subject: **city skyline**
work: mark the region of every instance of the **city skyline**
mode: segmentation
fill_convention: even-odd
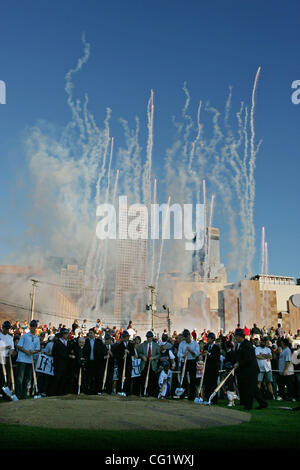
[[[158,202],[165,201],[165,169],[161,163],[173,149],[174,129],[171,119],[174,114],[178,123],[183,122],[188,133],[190,115],[196,125],[198,100],[203,100],[201,115],[205,116],[207,101],[211,109],[203,121],[204,128],[211,125],[209,117],[214,107],[223,112],[228,100],[228,87],[232,86],[231,108],[232,116],[240,110],[240,100],[250,108],[255,73],[261,68],[256,94],[255,121],[256,144],[262,140],[255,164],[255,197],[254,216],[256,253],[253,259],[253,275],[259,272],[261,227],[265,227],[268,244],[269,273],[298,277],[299,259],[297,247],[299,224],[297,219],[298,129],[300,108],[292,102],[292,85],[300,71],[295,59],[297,26],[292,10],[285,12],[279,2],[274,2],[270,21],[268,8],[255,1],[241,9],[233,0],[225,5],[217,1],[210,6],[191,2],[186,10],[180,1],[172,2],[172,10],[155,1],[149,11],[134,8],[135,1],[126,10],[121,2],[113,2],[123,20],[114,18],[114,7],[106,4],[102,15],[97,16],[100,7],[91,1],[87,3],[87,16],[80,2],[74,2],[73,23],[66,27],[64,19],[70,13],[66,4],[61,4],[55,39],[51,28],[58,3],[45,2],[44,7],[48,15],[42,19],[43,32],[37,24],[39,9],[29,3],[26,10],[19,4],[17,10],[7,3],[3,9],[7,20],[1,34],[11,41],[10,53],[3,49],[1,78],[6,84],[6,104],[0,106],[0,116],[3,134],[0,145],[2,160],[1,185],[1,226],[0,263],[19,262],[32,257],[32,265],[40,252],[61,256],[68,244],[61,241],[71,235],[62,228],[63,219],[55,204],[48,203],[66,179],[49,189],[49,183],[59,175],[49,166],[55,147],[49,148],[49,158],[39,163],[34,154],[34,136],[40,135],[45,146],[69,121],[70,110],[67,105],[64,78],[80,57],[84,57],[81,37],[84,30],[90,56],[79,72],[73,75],[75,95],[84,102],[84,93],[89,92],[89,104],[97,122],[104,120],[107,106],[112,109],[112,125],[111,134],[114,138],[116,153],[113,157],[112,171],[118,169],[118,160],[124,152],[124,130],[118,124],[119,116],[129,120],[128,145],[134,145],[133,133],[135,114],[140,116],[140,143],[136,145],[136,152],[141,151],[145,162],[150,143],[147,127],[147,100],[154,89],[154,114],[152,178],[157,177]],[[224,265],[229,265],[230,241],[230,224],[223,213],[223,194],[216,190],[213,224],[222,230],[221,246]],[[9,22],[24,31],[24,43],[27,49],[21,84],[14,61],[21,61],[18,36],[12,37],[6,26]],[[89,236],[89,230],[84,229],[87,219],[80,221],[80,234],[74,233],[74,246],[80,247],[80,239]],[[231,33],[231,26],[236,27],[243,41],[240,45]],[[136,20],[130,31],[125,25],[130,16]],[[254,34],[249,17],[256,18],[256,29]],[[207,41],[212,26],[219,32]],[[137,36],[143,37],[144,51],[140,46]],[[280,29],[286,33],[278,39],[276,33]],[[105,48],[103,38],[110,38],[109,46]],[[236,273],[228,273],[231,280],[238,279]],[[43,46],[38,45],[39,34],[43,39]],[[243,233],[237,223],[239,240]],[[202,181],[207,176],[204,171],[199,176]],[[169,45],[177,43],[176,53]],[[150,27],[151,22],[156,25],[155,33]],[[122,33],[126,33],[124,41],[120,42]],[[292,2],[296,12],[300,6]],[[238,212],[233,199],[233,211]],[[54,47],[59,40],[61,48]],[[68,34],[72,40],[64,41]],[[62,231],[61,239],[56,231]]]

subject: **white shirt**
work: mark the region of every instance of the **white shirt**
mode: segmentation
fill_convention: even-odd
[[[0,364],[5,364],[5,355],[4,357],[5,351],[5,344],[0,338]]]
[[[292,353],[289,347],[285,347],[280,354],[279,359],[279,371],[280,375],[282,375],[285,368],[286,362],[289,362],[289,364],[286,375],[294,375],[294,366],[292,360]]]
[[[127,330],[130,336],[130,338],[128,339],[132,340],[136,334],[135,330],[132,328],[130,328]]]
[[[34,334],[33,336],[30,331],[29,333],[22,335],[18,343],[18,345],[26,350],[40,351],[41,347],[39,338]],[[31,363],[31,356],[26,354],[22,351],[19,350],[18,353],[17,362],[30,363]]]
[[[178,352],[178,357],[180,360],[184,360],[184,356],[188,347],[195,354],[191,354],[191,352],[188,352],[187,360],[194,359],[194,361],[198,355],[199,357],[200,351],[199,343],[193,340],[188,344],[185,340],[182,340],[179,345]]]
[[[269,359],[257,359],[258,365],[261,373],[262,372],[267,372],[271,371],[271,360]],[[261,346],[257,346],[255,349],[255,352],[256,356],[263,354],[264,355],[272,355],[270,348],[266,347],[262,348]]]
[[[167,380],[170,385],[171,381],[172,373],[170,369],[169,368],[167,375],[164,370],[162,370],[159,376],[159,379],[158,382],[160,388],[163,384],[164,380],[168,379]]]
[[[11,346],[11,349],[14,350],[14,345],[13,338],[10,334],[6,334],[4,335],[1,331],[0,333],[0,340],[5,344],[5,348],[7,346]],[[9,355],[9,351],[10,350],[6,349],[1,353],[6,357],[10,356]]]
[[[292,356],[292,361],[294,365],[299,365],[300,363],[300,358],[298,358],[298,355],[300,355],[300,349],[296,349],[298,350],[293,351]]]
[[[52,354],[52,351],[54,343],[55,342],[51,341],[46,345],[44,352],[48,354]]]

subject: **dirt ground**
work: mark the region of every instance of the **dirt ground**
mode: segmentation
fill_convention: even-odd
[[[17,402],[8,402],[0,404],[0,423],[36,426],[46,428],[116,430],[136,429],[147,430],[159,430],[163,431],[206,428],[211,427],[238,424],[249,421],[252,416],[248,413],[215,406],[208,406],[198,405],[186,400],[159,400],[155,398],[122,397],[114,395],[93,396],[79,395],[81,396],[68,395],[63,397],[50,397],[38,399],[24,400]]]

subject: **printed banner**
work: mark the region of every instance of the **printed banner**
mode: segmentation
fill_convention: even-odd
[[[37,372],[53,376],[54,375],[53,362],[53,358],[44,354],[39,354],[38,359],[36,365],[36,372]]]
[[[117,381],[118,379],[118,368],[116,365],[114,368],[113,381]]]
[[[134,359],[132,356],[132,371],[131,376],[132,378],[139,377],[141,375],[140,368],[141,359]]]

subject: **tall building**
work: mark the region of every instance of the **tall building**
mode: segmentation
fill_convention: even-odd
[[[127,213],[127,207],[119,206],[119,233],[122,233],[124,240],[119,238],[116,242],[117,246],[115,287],[114,310],[114,319],[115,323],[124,327],[130,318],[133,311],[140,311],[140,306],[145,303],[146,293],[146,273],[147,251],[147,239],[137,238],[139,239],[130,239],[128,232],[128,227],[132,219]],[[140,212],[140,223],[136,231],[141,235],[147,230],[147,220],[145,214]]]
[[[226,267],[220,262],[220,232],[218,228],[211,227],[207,227],[206,231],[206,235],[203,247],[199,250],[195,250],[193,254],[192,267],[192,271],[201,278],[205,278],[225,282],[227,281]]]
[[[60,273],[60,282],[61,286],[67,294],[71,297],[76,299],[80,298],[83,294],[84,290],[84,275],[83,270],[79,268],[77,264],[67,264],[66,268],[61,268]]]

